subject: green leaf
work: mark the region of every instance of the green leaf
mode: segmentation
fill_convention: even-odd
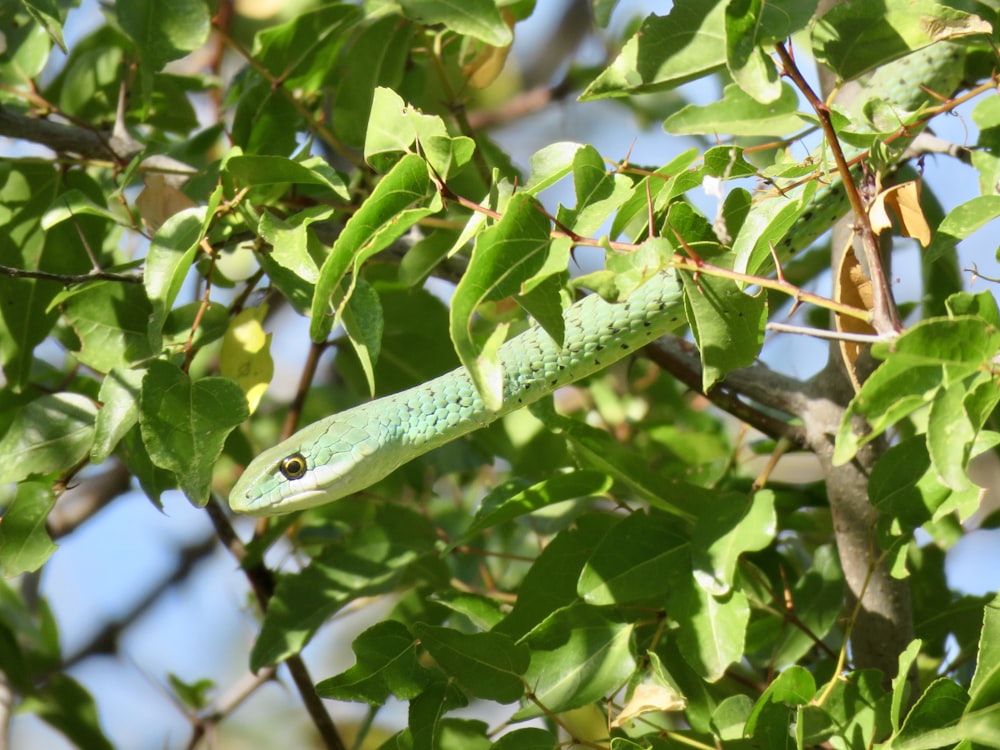
[[[926,262],[931,262],[952,251],[958,243],[1000,216],[1000,195],[981,195],[973,198],[951,209],[938,226],[931,243],[924,252]]]
[[[36,571],[45,563],[57,547],[52,541],[45,527],[48,515],[55,504],[55,497],[50,485],[39,482],[24,482],[18,485],[13,500],[3,513],[0,525],[0,572],[6,578],[12,578],[23,573]]]
[[[996,595],[992,600],[985,605],[983,612],[983,624],[979,642],[979,647],[975,672],[970,685],[967,712],[982,708],[993,707],[994,711],[1000,702],[1000,637],[1000,611],[997,606],[1000,602],[1000,595]]]
[[[531,650],[530,664],[524,678],[539,703],[552,713],[558,713],[589,704],[617,692],[636,668],[631,645],[633,625],[613,620],[610,612],[580,603],[557,611],[524,639]],[[513,715],[514,722],[542,715],[542,710],[534,703],[526,705]]]
[[[432,748],[427,750],[489,750],[491,743],[489,738],[490,728],[486,722],[480,720],[445,717],[439,723],[438,735]]]
[[[952,492],[941,483],[932,467],[924,437],[917,435],[890,447],[880,458],[872,471],[868,490],[870,502],[881,513],[895,519],[910,530],[930,520],[949,497]]]
[[[363,17],[360,8],[350,3],[334,2],[307,11],[295,13],[287,23],[265,29],[257,34],[254,41],[253,59],[275,78],[280,79],[287,91],[313,92],[327,81],[332,71],[337,69],[335,61],[349,31]],[[267,89],[274,89],[269,81],[263,81]],[[283,96],[278,96],[275,101],[288,100]]]
[[[919,655],[922,643],[921,639],[914,639],[899,656],[899,666],[897,673],[892,682],[892,699],[890,716],[894,733],[898,732],[904,708],[910,704],[911,682],[911,675]]]
[[[598,606],[636,602],[655,602],[654,606],[661,605],[665,594],[680,582],[680,578],[689,574],[689,553],[687,537],[678,533],[676,520],[662,511],[651,509],[648,513],[637,511],[628,516],[604,537],[587,562],[580,576],[577,593],[586,603]]]
[[[950,678],[940,678],[931,683],[910,710],[899,732],[883,747],[895,750],[916,750],[920,748],[935,748],[952,744],[960,739],[958,724],[968,702],[968,696],[965,690]]]
[[[551,338],[561,346],[565,339],[565,322],[562,292],[566,275],[565,270],[569,261],[569,240],[560,239],[551,243],[548,260],[533,278],[525,283],[526,292],[514,298],[519,306],[535,319]],[[548,267],[559,267],[557,274],[538,279],[549,271]]]
[[[576,205],[572,210],[560,209],[558,217],[561,224],[582,236],[589,236],[596,232],[619,207],[634,194],[634,187],[631,179],[617,172],[608,172],[604,160],[593,146],[588,145],[577,149],[573,157],[572,167]]]
[[[801,706],[806,705],[814,698],[816,691],[815,680],[811,673],[803,667],[796,665],[786,669],[774,679],[757,701],[752,712],[746,721],[745,735],[753,735],[764,711],[770,704],[779,703],[794,706]]]
[[[720,100],[704,105],[689,104],[667,118],[662,125],[666,132],[676,134],[714,134],[723,133],[739,136],[781,136],[798,131],[810,123],[808,119],[798,113],[798,98],[794,89],[785,83],[779,86],[779,96],[772,102],[763,104],[755,100],[736,84],[729,84],[724,89]]]
[[[526,193],[518,193],[512,197],[501,220],[477,237],[470,264],[455,290],[451,305],[450,330],[459,357],[468,370],[479,393],[490,410],[498,410],[502,402],[500,371],[493,349],[478,342],[472,327],[475,312],[483,302],[499,300],[518,293],[522,283],[533,276],[544,264],[549,246],[550,222],[535,199]]]
[[[320,681],[316,686],[317,693],[322,697],[335,699],[366,702],[373,705],[382,705],[391,694],[402,700],[409,700],[419,695],[429,682],[429,673],[418,661],[416,640],[402,623],[392,620],[385,620],[369,628],[354,640],[352,648],[356,656],[356,665],[339,675]]]
[[[97,203],[81,190],[77,189],[72,189],[61,193],[41,218],[41,228],[48,230],[62,222],[75,220],[79,216],[88,215],[100,217],[114,223],[119,222],[119,217],[107,209],[106,205]]]
[[[43,23],[30,23],[21,18],[19,23],[14,23],[8,11],[5,11],[4,47],[0,54],[0,81],[15,90],[37,85],[33,79],[41,73],[49,59],[51,48],[51,38]]]
[[[467,705],[467,701],[458,686],[450,681],[433,683],[420,695],[410,701],[408,716],[408,727],[404,734],[409,733],[410,741],[401,745],[399,750],[438,750],[441,746],[441,739],[448,719],[442,718],[445,713]]]
[[[361,518],[351,518],[352,532],[337,543],[326,548],[303,571],[281,577],[268,607],[260,633],[251,653],[251,669],[256,670],[284,659],[300,650],[327,618],[355,599],[392,591],[409,566],[432,550],[436,532],[427,520],[411,510],[390,506],[366,507],[362,504],[339,503],[337,507],[343,513],[363,513]]]
[[[450,628],[418,624],[414,628],[414,634],[419,638],[422,645],[446,673],[476,697],[504,704],[518,701],[525,692],[525,686],[521,676],[529,666],[529,651],[526,646],[516,644],[507,636],[496,632],[474,633],[463,633]]]
[[[759,354],[764,338],[764,331],[767,320],[767,297],[762,292],[752,296],[743,291],[735,281],[700,273],[696,280],[691,273],[680,272],[685,291],[684,298],[685,308],[702,360],[702,388],[707,391],[731,371],[751,365]]]
[[[369,126],[373,100],[379,89],[397,89],[402,80],[408,61],[415,28],[412,23],[401,23],[397,15],[388,15],[363,27],[341,58],[341,78],[337,85],[336,102],[338,116],[332,122],[334,130],[343,141],[354,148],[362,149]]]
[[[385,175],[359,209],[347,222],[321,267],[311,308],[310,336],[317,343],[325,340],[341,311],[343,299],[334,297],[350,268],[356,271],[367,259],[386,248],[420,219],[440,209],[440,198],[436,193],[428,200],[431,183],[425,161],[415,154],[409,154],[400,161]],[[335,315],[329,315],[332,305]]]
[[[425,115],[413,106],[406,103],[396,92],[384,87],[378,87],[374,93],[365,141],[365,159],[378,170],[385,170],[395,163],[401,153],[411,153],[416,150],[424,157],[432,173],[442,180],[446,179],[470,160],[475,147],[474,141],[464,136],[451,137],[443,119],[436,115]]]
[[[602,513],[589,513],[578,517],[573,527],[562,531],[553,538],[535,560],[518,588],[518,595],[510,614],[492,630],[520,639],[558,609],[577,601],[577,587],[581,573],[593,550],[605,536],[621,519]]]
[[[150,363],[142,382],[139,415],[142,437],[154,464],[175,473],[181,489],[194,505],[201,507],[207,503],[211,487],[212,471],[229,433],[249,417],[246,398],[239,386],[228,378],[210,377],[193,381],[175,365],[160,359]]]
[[[1000,348],[1000,330],[984,323],[982,318],[970,315],[928,319],[914,325],[893,342],[891,354],[878,347],[872,351],[875,356],[887,356],[886,360],[867,380],[846,409],[838,434],[833,460],[838,466],[853,458],[858,448],[880,435],[889,426],[938,397],[940,388],[960,381],[984,367]],[[854,418],[865,415],[871,430],[863,435],[854,432]]]
[[[662,475],[652,469],[642,456],[628,449],[606,432],[583,423],[557,415],[553,410],[537,405],[531,409],[549,428],[565,435],[584,464],[612,476],[625,487],[629,488],[658,509],[670,513],[683,522],[692,522],[705,504],[706,490],[686,482]]]
[[[55,673],[49,676],[41,690],[25,697],[23,703],[18,707],[20,711],[37,714],[40,718],[63,734],[68,739],[78,747],[96,750],[114,750],[112,743],[106,738],[101,729],[96,706],[92,697],[86,689],[68,675]]]
[[[152,307],[143,287],[137,284],[106,281],[89,284],[67,298],[61,306],[67,321],[79,337],[80,347],[76,354],[81,363],[101,373],[107,373],[116,368],[122,368],[152,356],[154,352],[150,346],[148,328]]]
[[[319,276],[319,267],[314,259],[321,251],[319,242],[310,226],[313,222],[327,220],[333,213],[325,207],[319,207],[300,212],[284,220],[276,217],[267,211],[262,212],[258,226],[261,236],[272,245],[271,252],[258,255],[259,261],[273,283],[298,312],[305,314],[311,308],[316,280]]]
[[[645,93],[671,88],[703,76],[720,68],[726,63],[725,14],[726,2],[706,0],[676,0],[667,16],[648,16],[639,30],[625,45],[615,61],[590,84],[581,96],[583,101],[606,97]]]
[[[754,707],[754,702],[750,697],[741,693],[724,697],[712,713],[712,727],[715,734],[723,741],[737,741],[743,739],[747,721]]]
[[[342,319],[348,339],[365,374],[369,391],[374,397],[376,391],[374,368],[381,350],[384,322],[379,296],[370,285],[362,277],[356,283],[354,292],[344,308]]]
[[[46,233],[41,227],[41,218],[54,200],[61,186],[59,174],[51,165],[7,160],[0,163],[0,243],[3,265],[25,270],[39,270],[54,273],[84,273],[91,269],[84,252],[67,252],[67,248],[79,248],[80,236],[66,223]],[[48,307],[61,288],[51,281],[0,276],[0,298],[3,302],[3,313],[0,317],[0,359],[7,382],[16,392],[27,384],[33,363],[34,348],[45,339],[59,316]],[[100,236],[87,236],[100,247]],[[80,224],[86,236],[87,224],[81,220]]]
[[[558,742],[556,736],[547,730],[535,727],[528,727],[508,732],[502,736],[491,746],[491,750],[555,750]]]
[[[32,401],[19,410],[5,435],[0,440],[0,454],[5,458],[0,464],[0,484],[20,481],[30,476],[68,471],[87,455],[91,446],[97,409],[92,400],[81,394],[67,392],[43,396]]]
[[[809,690],[801,691],[785,697],[785,703],[797,706],[796,713],[801,720],[803,744],[810,746],[827,741],[833,733],[846,737],[880,738],[887,735],[889,728],[886,690],[882,687],[883,675],[878,670],[867,669],[833,677],[830,685],[825,686],[821,692],[825,699],[821,707],[814,704],[802,706],[798,703]],[[802,680],[808,685],[808,677]]]
[[[169,62],[180,58],[202,46],[207,40],[212,25],[208,5],[202,0],[178,0],[167,3],[149,3],[142,0],[116,0],[115,9],[120,26],[134,41],[143,63],[140,72],[145,83],[143,87],[147,93],[151,90],[153,72],[158,72]]]
[[[144,283],[152,308],[147,328],[152,351],[160,351],[163,325],[193,263],[200,242],[204,235],[210,213],[207,207],[194,207],[172,215],[157,231],[149,247],[144,275]]]
[[[214,681],[207,679],[199,679],[192,683],[186,682],[173,673],[168,673],[167,677],[174,696],[186,707],[198,711],[204,710],[209,706],[210,694],[216,687]]]
[[[161,468],[153,463],[149,454],[149,450],[143,440],[140,427],[137,423],[132,429],[127,432],[121,442],[121,452],[126,466],[130,472],[138,481],[142,489],[157,508],[162,510],[161,496],[164,491],[178,488],[177,476],[172,472]],[[135,411],[138,415],[138,406]]]
[[[967,473],[968,465],[976,435],[982,426],[981,422],[971,420],[964,408],[965,399],[974,392],[966,382],[955,382],[938,390],[933,400],[928,414],[927,431],[927,448],[939,480],[950,489],[960,491],[968,488],[971,483]],[[992,376],[985,375],[986,380],[992,381]]]
[[[690,571],[680,571],[674,588],[670,593],[667,609],[679,624],[679,643],[683,657],[692,668],[707,681],[714,682],[721,678],[729,667],[743,657],[746,634],[750,611],[746,595],[741,590],[733,588],[725,595],[715,596],[699,586]]]
[[[474,37],[494,47],[505,47],[513,42],[513,34],[504,22],[494,0],[398,0],[403,14],[415,21],[430,25],[440,24],[458,34]]]
[[[575,142],[560,141],[548,145],[534,153],[530,159],[530,176],[522,191],[532,195],[536,195],[555,184],[573,171],[576,157],[583,145]]]
[[[471,525],[454,544],[461,544],[485,530],[528,513],[557,503],[580,498],[605,495],[611,487],[611,478],[600,472],[583,470],[558,475],[529,486],[522,482],[512,480],[497,487],[484,497]]]
[[[968,34],[991,33],[991,27],[975,15],[941,5],[931,0],[890,0],[883,4],[853,3],[837,5],[819,19],[812,31],[813,51],[817,59],[835,71],[841,79],[848,80],[938,40],[960,37]],[[912,75],[908,81],[923,81],[920,75]]]
[[[777,534],[777,520],[774,507],[774,493],[770,491],[759,491],[750,498],[738,493],[720,493],[713,498],[713,512],[703,514],[698,519],[691,540],[692,559],[695,578],[707,592],[717,595],[725,594],[732,586],[739,557],[745,552],[758,551],[767,547]]]
[[[815,647],[814,637],[824,638],[837,623],[842,613],[843,605],[844,577],[836,550],[830,545],[826,544],[817,548],[813,556],[812,567],[799,578],[791,592],[796,614],[807,630],[789,626],[783,618],[775,618],[768,621],[766,626],[780,632],[774,648],[773,663],[784,666],[795,663]],[[758,631],[763,627],[759,621],[748,626],[748,651],[754,638],[755,624]]]
[[[504,618],[505,608],[494,599],[484,595],[470,594],[454,591],[450,592],[438,592],[434,598],[434,602],[451,611],[465,617],[477,628],[485,630],[491,630]]]
[[[781,28],[769,28],[768,20],[781,19],[781,14],[771,13],[765,15],[764,10],[766,6],[763,0],[745,0],[726,4],[725,24],[727,43],[727,67],[737,84],[756,101],[765,104],[770,104],[781,96],[784,88],[779,79],[779,75],[769,49],[774,42],[788,37],[787,24],[783,23]]]
[[[22,0],[22,4],[28,12],[65,54],[67,50],[63,37],[63,24],[65,20],[65,12],[60,9],[55,0]]]
[[[343,177],[332,168],[326,160],[317,156],[296,160],[274,155],[238,155],[226,159],[224,165],[226,170],[244,186],[267,185],[278,183],[303,184],[319,185],[328,188],[337,197],[345,201],[350,200],[350,194]]]

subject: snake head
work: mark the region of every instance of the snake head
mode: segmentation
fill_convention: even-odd
[[[396,467],[385,467],[378,451],[386,437],[379,420],[344,419],[346,414],[333,416],[309,426],[285,441],[263,452],[249,464],[230,492],[229,503],[234,512],[261,516],[276,515],[304,509],[336,500],[370,486]]]

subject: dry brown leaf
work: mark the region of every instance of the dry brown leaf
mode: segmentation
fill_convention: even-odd
[[[164,175],[156,173],[147,173],[144,179],[144,188],[136,199],[135,204],[143,221],[151,232],[155,233],[166,220],[178,212],[196,205],[193,201],[178,189],[167,184]]]
[[[922,29],[929,38],[935,41],[954,39],[966,36],[978,34],[992,35],[993,29],[991,24],[975,14],[968,14],[962,17],[949,19],[926,15],[922,15],[919,22]]]
[[[656,711],[680,711],[686,709],[686,701],[683,696],[666,685],[649,683],[637,685],[634,690],[632,697],[617,716],[611,721],[611,727],[616,728],[633,719],[645,713]]]
[[[871,282],[864,273],[852,247],[848,247],[842,255],[834,286],[834,300],[858,308],[871,311],[873,307],[873,298]],[[840,340],[839,345],[842,359],[856,392],[860,389],[861,385],[856,371],[855,364],[863,348],[862,343]],[[865,321],[835,313],[834,319],[837,330],[842,333],[875,334],[874,328]]]
[[[899,221],[901,234],[918,240],[924,248],[931,242],[931,231],[920,205],[921,182],[915,180],[893,186],[879,193],[869,211],[869,218],[874,232],[878,234],[892,226],[889,210],[893,212]]]

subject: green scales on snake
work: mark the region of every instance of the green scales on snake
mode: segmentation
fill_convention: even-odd
[[[285,441],[261,453],[248,466],[230,493],[230,505],[235,512],[272,516],[319,505],[365,489],[411,459],[485,425],[564,386],[588,376],[685,323],[682,286],[675,271],[665,269],[636,288],[623,303],[609,303],[591,294],[565,310],[565,336],[561,348],[538,324],[507,342],[499,350],[503,376],[502,408],[489,411],[477,391],[468,372],[462,367],[411,389],[357,406],[309,425]],[[927,98],[915,83],[921,80],[930,91],[952,91],[961,76],[961,52],[940,42],[880,70],[868,83],[869,92],[904,109],[914,109],[913,94]],[[782,261],[807,246],[846,213],[848,207],[842,187],[836,184],[817,192],[812,204],[774,249]]]

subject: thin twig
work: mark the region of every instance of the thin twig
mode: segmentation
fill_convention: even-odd
[[[143,278],[141,273],[125,274],[96,270],[81,274],[63,274],[37,270],[21,269],[0,264],[0,274],[13,278],[20,278],[35,279],[56,282],[67,286],[98,281],[112,281],[126,283],[142,283]]]
[[[220,540],[241,566],[262,611],[266,611],[269,601],[274,592],[275,584],[273,573],[261,563],[248,566],[244,564],[247,558],[247,551],[229,521],[218,498],[213,494],[205,508]],[[285,660],[305,707],[325,746],[330,750],[347,750],[336,726],[315,690],[314,684],[301,656],[296,654]]]
[[[890,341],[897,338],[897,334],[872,334],[854,333],[843,331],[834,331],[777,322],[771,322],[766,325],[767,330],[778,332],[809,336],[814,338],[869,344]]]
[[[899,333],[902,325],[882,263],[877,238],[872,228],[865,205],[851,175],[850,167],[841,147],[830,116],[830,109],[805,80],[784,44],[778,42],[775,47],[784,67],[784,72],[804,95],[816,113],[838,170],[855,216],[854,223],[855,231],[861,239],[872,283],[872,318],[870,322],[875,330],[881,333]]]

